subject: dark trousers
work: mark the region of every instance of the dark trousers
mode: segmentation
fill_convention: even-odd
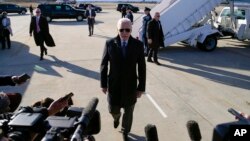
[[[44,45],[45,40],[43,35],[40,31],[38,34],[39,41],[40,51],[40,59],[43,59],[44,53],[47,54],[47,50],[45,46]]]
[[[129,133],[131,129],[133,120],[133,116],[134,106],[136,105],[131,105],[133,106],[129,106],[122,108],[124,109],[124,113],[122,119],[122,129],[121,129],[123,133]],[[109,111],[113,117],[115,121],[118,121],[120,119],[121,113],[121,108],[123,107],[117,106],[109,105]]]
[[[8,48],[12,47],[11,46],[10,37],[10,33],[8,29],[3,29],[3,33],[2,42],[2,49],[5,49],[6,47],[6,41],[7,43]]]
[[[126,12],[124,13],[122,13],[122,18],[125,18],[126,14]]]
[[[148,59],[146,60],[151,60],[152,55],[153,56],[154,62],[158,62],[158,55],[157,57],[158,52],[158,48],[150,48],[148,56]]]
[[[148,55],[149,51],[148,43],[147,39],[148,41],[147,37],[143,36],[142,39],[142,41],[144,45],[144,54]]]
[[[89,35],[93,35],[94,27],[94,22],[95,22],[93,18],[88,18],[88,25],[89,31]]]

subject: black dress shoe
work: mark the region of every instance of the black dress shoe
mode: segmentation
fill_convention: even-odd
[[[157,60],[155,63],[155,64],[160,65],[161,65],[161,62],[160,64]]]
[[[115,121],[114,122],[113,125],[114,123],[114,128],[117,128],[119,125],[119,120]]]
[[[150,59],[148,59],[147,62],[154,62]]]
[[[40,57],[40,60],[43,60],[43,57]]]
[[[127,133],[123,133],[122,135],[123,137],[123,141],[129,141],[128,134]]]

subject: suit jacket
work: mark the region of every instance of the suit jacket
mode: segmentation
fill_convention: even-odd
[[[150,39],[152,39],[152,43],[150,44],[149,45],[150,48],[159,48],[160,46],[164,46],[164,42],[163,41],[164,37],[162,27],[160,21],[158,22],[154,19],[152,19],[148,24],[147,34],[147,38]],[[160,22],[160,26],[159,24]]]
[[[88,24],[93,24],[94,20],[93,22],[94,19],[96,15],[96,13],[94,9],[91,9],[91,17],[94,17],[94,18],[89,18],[90,14],[89,10],[86,10],[85,16],[87,17]]]
[[[12,76],[0,76],[0,86],[7,86],[8,85],[15,86],[15,84],[12,80]]]
[[[114,38],[107,41],[106,42],[101,63],[100,73],[101,75],[101,88],[108,88],[108,100],[111,105],[122,106],[122,107],[126,106],[130,106],[136,103],[137,98],[136,91],[145,91],[146,75],[146,67],[144,55],[144,50],[142,42],[132,37],[129,38],[127,46],[127,54],[124,59],[121,48],[121,44],[120,37],[118,36]],[[110,65],[109,68],[109,73],[108,70],[108,65]]]
[[[6,17],[7,18],[4,18],[1,20],[3,28],[9,31],[9,32],[12,36],[13,34],[11,26],[11,22],[10,18]],[[5,26],[3,20],[6,19],[6,21]]]
[[[41,32],[40,34],[43,38],[47,46],[51,47],[55,46],[54,40],[53,39],[49,32],[49,28],[48,23],[45,17],[41,16],[40,17],[39,22],[40,32]],[[37,46],[41,45],[40,44],[40,41],[37,30],[36,17],[37,16],[33,16],[31,19],[30,28],[30,33],[31,35],[33,31],[33,33],[34,39]]]
[[[133,16],[132,12],[130,12],[126,14],[125,18],[131,19],[130,20],[133,24]]]

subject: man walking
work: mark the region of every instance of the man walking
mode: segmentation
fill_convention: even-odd
[[[3,35],[2,40],[2,49],[5,49],[6,44],[6,42],[9,50],[11,46],[10,35],[13,35],[11,26],[11,22],[9,17],[7,17],[7,12],[4,11],[2,14],[2,19],[1,21],[3,30],[2,28],[2,37]]]
[[[130,8],[127,8],[126,14],[125,18],[131,19],[130,20],[133,25],[133,16],[132,12]]]
[[[94,27],[96,13],[94,9],[93,10],[91,6],[89,3],[87,10],[86,11],[86,15],[88,24],[89,32],[89,36],[93,35]]]
[[[33,14],[33,7],[34,6],[30,5],[29,10],[32,18]]]
[[[147,61],[149,62],[153,62],[151,58],[153,54],[153,56],[155,64],[160,65],[161,65],[158,61],[158,55],[157,57],[159,47],[162,46],[164,46],[163,38],[164,38],[162,27],[159,18],[160,20],[160,13],[158,12],[156,12],[153,19],[149,22],[148,26],[147,33],[149,48],[150,48]]]
[[[51,47],[55,46],[55,45],[54,41],[49,32],[49,28],[48,23],[45,17],[41,16],[41,11],[38,7],[36,10],[36,16],[34,16],[31,18],[30,29],[29,34],[30,32],[30,36],[32,36],[32,31],[33,33],[35,42],[37,46],[40,46],[40,60],[44,60],[43,59],[44,54],[47,55],[47,49],[44,45],[44,41],[45,42],[47,46]]]
[[[147,35],[147,27],[150,20],[151,22],[152,18],[150,14],[150,11],[151,9],[147,7],[145,7],[144,12],[145,15],[143,16],[142,35],[142,41],[144,44],[144,52],[145,56],[147,56],[149,51]]]
[[[125,5],[122,5],[121,10],[122,18],[125,18],[126,14],[126,9],[127,9]]]
[[[108,94],[109,112],[113,116],[114,122],[114,128],[117,128],[119,125],[119,121],[121,114],[121,107],[125,110],[122,119],[122,126],[123,140],[128,141],[128,133],[130,132],[132,124],[134,107],[138,97],[139,99],[145,90],[146,76],[146,67],[143,48],[143,44],[141,41],[137,40],[131,36],[132,24],[130,20],[126,18],[122,18],[117,22],[118,35],[114,38],[107,41],[106,42],[101,63],[100,73],[101,75],[101,86],[103,94]],[[109,69],[107,68],[110,64]]]

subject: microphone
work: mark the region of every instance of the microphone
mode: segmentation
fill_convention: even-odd
[[[196,121],[192,120],[188,121],[186,125],[187,127],[188,133],[191,140],[192,141],[200,141],[202,139],[198,123]]]
[[[158,141],[158,137],[157,130],[156,126],[151,124],[147,124],[144,129],[145,129],[146,139],[146,141]]]
[[[85,132],[86,128],[87,127],[95,112],[98,102],[98,98],[93,98],[88,104],[86,108],[84,110],[81,116],[78,121],[75,125],[77,125],[77,127],[74,133],[71,138],[71,141],[81,141],[82,139],[82,134]]]

